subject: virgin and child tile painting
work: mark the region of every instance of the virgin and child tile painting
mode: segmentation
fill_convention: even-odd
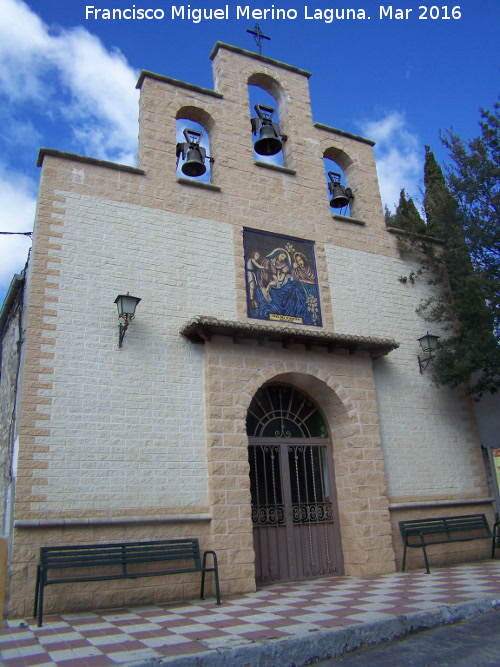
[[[310,242],[254,231],[244,230],[244,238],[248,316],[252,318],[316,326],[322,326],[317,275],[314,254],[314,245]]]

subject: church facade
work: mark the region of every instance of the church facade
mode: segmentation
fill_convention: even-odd
[[[12,353],[21,348],[13,424],[2,458],[13,474],[1,477],[4,525],[6,612],[11,618],[31,613],[40,546],[199,537],[202,549],[215,549],[219,561],[222,597],[255,590],[256,585],[334,574],[363,575],[390,573],[401,567],[402,544],[397,521],[405,519],[486,512],[492,522],[492,509],[472,403],[465,393],[434,387],[418,363],[419,341],[429,326],[415,311],[431,288],[423,281],[412,284],[398,279],[418,266],[399,254],[397,236],[385,226],[371,141],[313,121],[308,91],[309,72],[218,42],[213,51],[214,91],[143,71],[137,84],[140,89],[138,167],[134,168],[49,149],[40,151],[41,178],[32,256],[26,275],[16,281],[18,313],[23,319],[5,319],[4,336]],[[45,601],[46,613],[196,598],[199,582],[192,574],[169,577],[49,587]],[[282,164],[255,155],[250,121],[249,85],[274,97],[282,139]],[[203,129],[209,168],[202,180],[177,170],[179,127]],[[323,160],[332,161],[352,193],[349,215],[331,214]],[[474,542],[436,547],[429,552],[435,565],[487,557],[488,545]],[[120,293],[142,299],[119,347],[116,299]],[[416,549],[407,566],[422,567],[421,554]]]

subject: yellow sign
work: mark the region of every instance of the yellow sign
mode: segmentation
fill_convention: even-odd
[[[303,319],[299,317],[295,317],[282,315],[271,313],[269,315],[269,319],[272,320],[282,321],[296,323],[302,323]]]
[[[500,491],[500,449],[493,449],[492,452],[495,471],[496,473],[497,487]]]

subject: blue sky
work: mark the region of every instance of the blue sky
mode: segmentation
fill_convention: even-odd
[[[254,27],[256,18],[237,17],[237,7],[247,7],[234,1],[196,0],[185,4],[163,0],[31,0],[0,0],[0,231],[26,232],[32,229],[39,172],[35,165],[39,148],[43,146],[134,165],[137,143],[137,92],[134,85],[142,68],[208,88],[213,88],[211,61],[207,58],[217,40],[256,52],[255,42],[245,29]],[[373,139],[383,201],[392,208],[402,187],[419,200],[425,145],[430,145],[443,165],[448,158],[439,141],[439,131],[451,127],[466,139],[478,135],[479,106],[491,108],[500,93],[500,0],[464,0],[458,5],[434,5],[404,0],[392,5],[366,0],[319,0],[314,3],[276,0],[268,3],[250,2],[249,10],[286,9],[296,19],[259,19],[260,28],[272,39],[264,42],[263,54],[312,72],[310,86],[313,120]],[[0,304],[14,273],[23,269],[29,246],[27,237],[0,235]],[[103,20],[85,8],[137,10],[151,8],[161,20]],[[187,9],[225,9],[227,4],[229,18],[196,21],[187,18]],[[336,19],[335,10],[356,9],[357,18]],[[172,7],[185,7],[185,18],[172,18]],[[380,17],[380,7],[392,7],[393,18]],[[407,19],[396,19],[397,8],[410,11]],[[333,9],[333,18],[330,22],[328,9]]]

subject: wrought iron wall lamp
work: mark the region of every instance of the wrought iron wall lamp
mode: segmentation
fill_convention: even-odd
[[[257,103],[254,107],[258,117],[251,118],[252,133],[256,136],[259,132],[259,136],[254,145],[254,149],[259,155],[268,156],[277,155],[282,149],[282,141],[280,138],[280,129],[279,124],[272,121],[276,109]]]
[[[119,338],[118,347],[121,348],[125,333],[130,323],[134,318],[136,308],[141,299],[137,297],[131,296],[128,291],[126,295],[120,295],[114,300],[117,305],[118,313],[118,318],[123,320],[125,323],[119,322]]]
[[[327,172],[331,182],[327,184],[331,196],[330,207],[341,209],[349,204],[350,201],[353,197],[352,190],[341,185],[341,174],[333,172]]]
[[[433,335],[428,332],[426,334],[418,339],[423,350],[426,356],[422,358],[418,354],[418,358],[420,373],[422,374],[426,369],[434,357],[437,347],[439,336]]]

